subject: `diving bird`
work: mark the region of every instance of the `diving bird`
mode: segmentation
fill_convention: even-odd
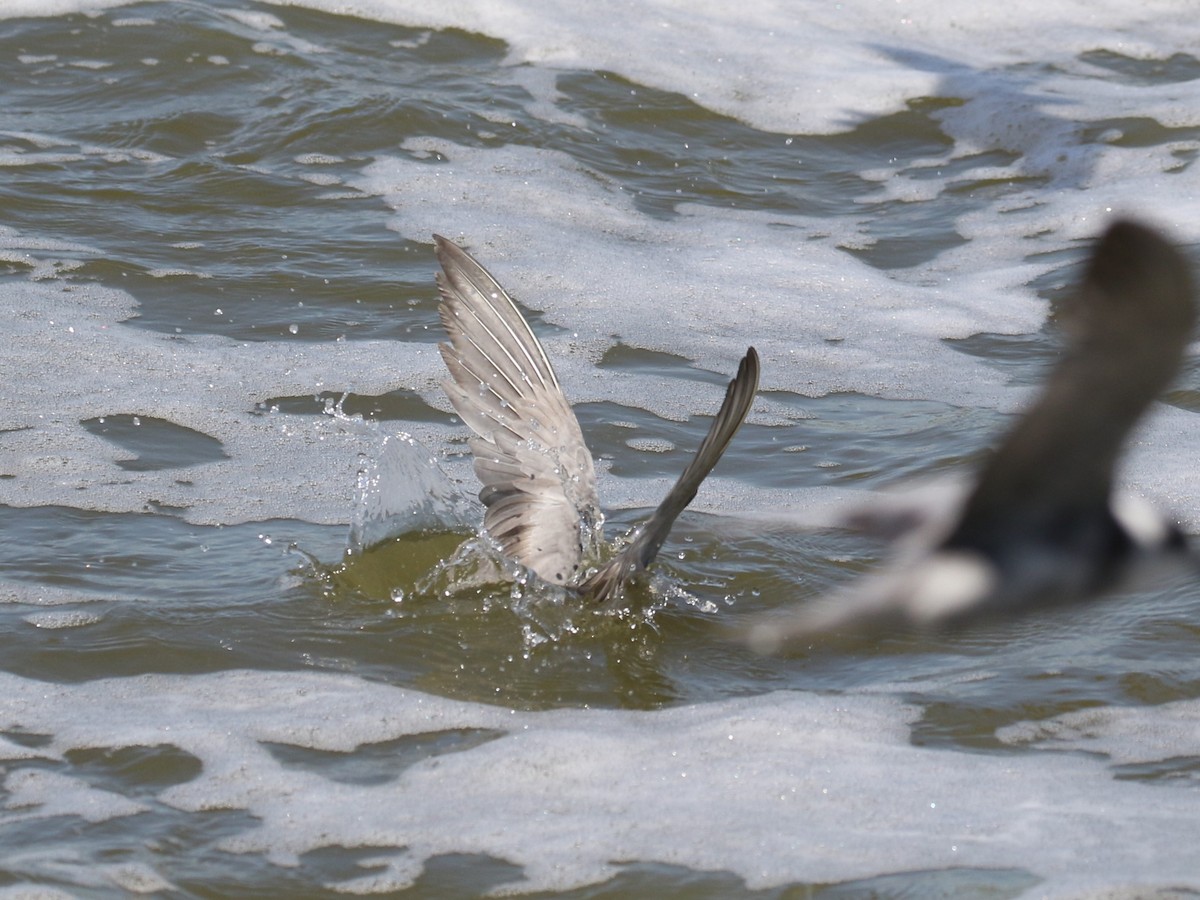
[[[1129,221],[1116,221],[1094,245],[1080,290],[1059,314],[1067,345],[1037,398],[1002,441],[959,506],[937,519],[918,509],[862,509],[845,522],[903,539],[892,565],[822,599],[751,624],[747,636],[752,645],[767,652],[805,635],[849,627],[954,623],[979,615],[1011,613],[1094,596],[1125,584],[1142,563],[1190,560],[1186,539],[1178,527],[1140,499],[1114,492],[1114,472],[1126,439],[1136,422],[1178,371],[1196,316],[1192,275],[1182,255],[1154,231]]]
[[[443,270],[436,275],[440,294],[439,316],[450,341],[438,345],[451,377],[441,383],[455,411],[474,434],[469,443],[485,509],[484,529],[507,556],[536,573],[543,581],[575,589],[583,598],[599,603],[619,597],[627,581],[652,563],[675,521],[720,458],[752,406],[759,377],[759,359],[753,347],[749,348],[698,451],[650,518],[639,527],[629,545],[591,572],[601,541],[603,517],[598,500],[594,465],[578,422],[543,349],[514,302],[488,271],[455,243],[434,234],[437,258]]]

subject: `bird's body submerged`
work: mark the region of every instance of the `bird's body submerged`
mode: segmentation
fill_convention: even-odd
[[[435,235],[436,252],[443,271],[437,277],[442,300],[438,311],[450,341],[439,346],[451,378],[442,383],[452,405],[474,434],[470,442],[485,508],[484,528],[504,553],[548,582],[571,587],[590,600],[603,601],[618,596],[628,579],[651,563],[674,522],[718,460],[749,411],[758,383],[758,359],[753,347],[747,352],[701,447],[660,506],[623,551],[590,574],[586,568],[600,543],[603,518],[597,495],[594,465],[576,418],[543,349],[513,301],[491,275],[459,246]]]
[[[1152,231],[1127,221],[1112,225],[1094,249],[1080,292],[1061,316],[1069,346],[1035,402],[1006,437],[959,508],[933,523],[922,514],[887,515],[889,522],[875,522],[870,509],[855,514],[854,522],[892,532],[894,522],[925,526],[892,565],[834,595],[754,625],[750,641],[765,650],[809,634],[846,627],[898,623],[935,624],[1087,598],[1120,585],[1147,560],[1187,559],[1186,543],[1178,528],[1137,501],[1114,494],[1115,468],[1125,440],[1137,420],[1178,371],[1195,320],[1192,277],[1180,254]]]

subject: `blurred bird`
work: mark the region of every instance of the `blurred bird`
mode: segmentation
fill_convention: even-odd
[[[902,541],[892,565],[816,602],[754,622],[747,635],[751,645],[768,652],[805,635],[847,627],[953,623],[979,615],[1004,614],[1091,597],[1124,584],[1142,563],[1189,559],[1187,543],[1180,529],[1137,498],[1114,493],[1114,469],[1131,428],[1179,369],[1196,315],[1190,269],[1180,254],[1152,230],[1121,220],[1110,226],[1094,248],[1079,292],[1060,314],[1068,345],[1037,399],[1005,438],[959,506],[932,517],[927,510],[889,506],[859,510],[844,523]]]
[[[507,293],[479,263],[455,244],[435,234],[436,255],[443,271],[436,276],[441,298],[439,313],[450,342],[438,345],[451,377],[442,385],[454,409],[475,435],[469,440],[476,472],[483,486],[479,495],[485,507],[484,528],[505,554],[549,583],[571,587],[586,599],[598,603],[619,598],[627,581],[653,561],[677,517],[693,498],[749,412],[757,387],[760,367],[756,351],[749,347],[701,446],[662,502],[622,551],[589,574],[588,562],[595,559],[602,540],[603,516],[598,502],[594,464],[577,421],[540,343]]]

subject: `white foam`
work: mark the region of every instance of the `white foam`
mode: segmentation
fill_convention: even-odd
[[[0,899],[5,900],[76,900],[76,895],[64,890],[40,886],[20,885],[11,885],[0,888]]]
[[[326,390],[382,394],[400,387],[434,383],[441,365],[434,349],[407,346],[407,352],[390,342],[242,343],[218,337],[165,335],[120,324],[136,312],[136,303],[125,293],[99,287],[50,282],[9,284],[5,291],[5,320],[11,343],[5,366],[21,375],[21,391],[7,398],[0,415],[6,453],[1,464],[8,478],[0,479],[0,502],[17,506],[62,505],[118,512],[142,510],[151,503],[186,508],[185,518],[196,523],[227,523],[281,517],[324,523],[347,523],[352,512],[358,454],[370,458],[380,435],[348,430],[329,416],[256,415],[256,405],[272,397],[314,395]],[[157,416],[219,439],[229,458],[196,466],[138,473],[135,479],[117,465],[129,453],[81,427],[82,420],[120,413]]]
[[[1077,2],[1020,3],[1021,14],[914,1],[893,7],[859,0],[834,7],[679,9],[665,2],[647,4],[639,30],[604,2],[567,11],[540,0],[470,0],[433,7],[403,0],[294,4],[422,27],[461,27],[503,38],[510,48],[508,78],[533,94],[532,112],[544,119],[580,125],[577,115],[559,110],[553,72],[565,68],[610,70],[643,84],[679,92],[751,124],[787,133],[838,130],[867,114],[884,114],[921,95],[958,98],[935,115],[955,143],[939,158],[890,161],[865,173],[879,184],[878,197],[933,198],[980,177],[1050,179],[961,216],[955,227],[968,242],[910,269],[882,273],[841,249],[871,245],[871,220],[861,204],[848,204],[844,216],[820,219],[684,205],[673,218],[651,218],[616,184],[561,153],[518,146],[481,149],[428,138],[410,138],[404,155],[375,160],[349,185],[382,196],[398,211],[393,226],[406,237],[428,242],[432,230],[460,236],[515,294],[567,332],[546,342],[572,401],[636,402],[658,415],[677,419],[712,411],[720,393],[695,384],[663,391],[655,378],[608,371],[598,378],[594,364],[616,335],[631,345],[683,354],[712,371],[730,375],[746,345],[755,343],[763,359],[763,388],[817,395],[841,390],[1015,410],[1027,393],[1007,387],[1003,373],[947,347],[942,339],[984,332],[1023,334],[1041,327],[1046,307],[1024,286],[1054,263],[1028,259],[1094,236],[1115,211],[1146,212],[1180,240],[1200,237],[1200,216],[1190,171],[1178,171],[1184,142],[1150,148],[1080,142],[1078,129],[1094,119],[1141,114],[1174,126],[1197,124],[1194,82],[1153,86],[1121,81],[1077,56],[1087,49],[1159,57],[1194,46],[1200,24],[1173,5],[1095,9]],[[0,500],[22,504],[65,502],[109,509],[138,509],[149,499],[190,508],[193,521],[232,521],[266,515],[345,521],[355,442],[327,451],[343,438],[327,420],[249,419],[245,410],[263,396],[413,387],[442,408],[437,357],[416,348],[357,343],[335,348],[268,341],[249,348],[210,339],[176,342],[124,328],[114,317],[106,326],[109,341],[88,358],[102,386],[67,385],[61,413],[34,421],[20,401],[1,425],[31,429],[10,437],[26,477],[0,487]],[[118,451],[76,426],[79,419],[136,408],[220,438],[232,460],[169,475],[147,474],[132,491],[114,464]],[[1127,471],[1132,487],[1171,504],[1187,522],[1200,522],[1200,478],[1181,463],[1200,448],[1170,412],[1149,425]],[[49,135],[8,134],[29,145],[5,156],[9,164],[79,155],[153,163],[164,159],[119,148],[82,146]],[[222,13],[233,28],[311,56],[320,50],[288,35],[284,20],[269,13]],[[1013,163],[931,178],[940,167],[999,146],[1020,154]],[[301,513],[294,493],[268,461],[295,452],[305,481],[317,485]],[[105,371],[127,352],[162,380],[150,392]],[[62,350],[61,335],[27,331],[29,369]],[[64,247],[61,258],[29,253],[33,277],[54,278],[78,263]],[[99,10],[112,2],[18,3],[25,15]],[[263,483],[252,509],[220,485]],[[751,421],[779,422],[783,410],[763,396]],[[635,489],[603,485],[606,503],[623,503]],[[193,269],[165,266],[155,274],[178,276]],[[1021,65],[1032,58],[1044,67],[1034,77]],[[419,159],[436,152],[447,158],[436,165]],[[1065,39],[1052,26],[1070,20]],[[427,433],[432,448],[445,436]]]
[[[704,388],[682,386],[666,393],[617,372],[594,378],[594,362],[605,343],[596,337],[615,332],[631,345],[686,355],[712,371],[729,372],[745,346],[754,343],[763,359],[762,387],[811,394],[844,391],[1018,410],[1029,393],[1008,386],[1001,372],[947,347],[942,339],[980,332],[1023,333],[1039,328],[1046,308],[1024,285],[1046,270],[1025,259],[1035,248],[1050,252],[1094,235],[1114,213],[1086,192],[1056,195],[1022,217],[997,217],[995,210],[964,216],[959,225],[972,241],[896,278],[858,262],[818,235],[828,230],[828,220],[781,219],[773,215],[685,207],[675,220],[653,220],[638,212],[624,192],[560,153],[514,146],[493,150],[459,147],[444,141],[410,141],[407,149],[436,153],[447,160],[432,166],[404,156],[378,161],[367,168],[361,189],[381,194],[399,210],[394,227],[411,240],[423,240],[433,230],[465,234],[471,248],[517,297],[569,333],[545,341],[572,402],[638,399],[638,404],[668,418],[709,411],[713,401]],[[1129,488],[1155,498],[1192,527],[1200,523],[1200,477],[1186,461],[1200,455],[1200,438],[1191,413],[1160,407],[1144,426],[1125,473]],[[1129,208],[1173,208],[1175,183],[1163,181],[1156,162],[1128,158],[1119,179]],[[776,408],[760,397],[751,421],[771,421]],[[1185,217],[1178,217],[1179,231],[1193,227]]]
[[[51,165],[81,160],[90,157],[97,157],[109,163],[137,162],[144,163],[158,163],[167,161],[169,157],[140,148],[121,148],[103,145],[81,144],[71,139],[36,133],[26,132],[2,131],[0,136],[30,144],[34,152],[22,148],[14,153],[5,153],[5,165],[27,165],[36,164]],[[74,148],[68,151],[59,148]]]
[[[24,615],[22,619],[37,628],[50,629],[72,628],[96,623],[103,618],[100,614],[88,611],[71,610],[69,611],[41,611]]]
[[[127,603],[139,599],[126,593],[120,594],[107,594],[63,588],[50,585],[36,584],[0,579],[0,603],[45,607],[50,607],[107,601]],[[62,616],[70,615],[70,611],[63,611]]]
[[[1032,745],[1043,749],[1083,751],[1104,754],[1117,764],[1134,764],[1200,757],[1200,701],[1184,700],[1148,707],[1103,707],[1080,710],[1043,721],[1018,723],[998,730],[998,738],[1016,745]]]
[[[1045,879],[1037,896],[1056,896],[1084,884],[1173,884],[1200,888],[1191,858],[1178,850],[1200,839],[1192,792],[1115,780],[1099,759],[1063,754],[981,754],[914,748],[907,737],[915,711],[886,696],[783,693],[655,712],[580,710],[521,712],[445,699],[343,675],[233,671],[209,675],[117,677],[67,687],[0,674],[0,725],[52,736],[38,754],[56,760],[72,749],[172,745],[199,758],[203,768],[193,780],[158,790],[155,800],[181,810],[235,809],[248,811],[258,823],[221,844],[227,851],[263,854],[277,865],[289,865],[311,849],[340,846],[375,846],[384,869],[363,875],[376,884],[404,887],[434,855],[482,853],[523,867],[520,890],[564,890],[609,879],[624,862],[643,861],[734,873],[754,890],[792,882],[825,883],[942,867],[1015,868]],[[262,742],[349,753],[360,745],[452,729],[499,731],[498,739],[417,762],[384,784],[354,785],[281,763]],[[0,823],[15,816],[72,815],[87,819],[134,813],[143,805],[49,773],[25,769],[8,778],[22,808],[0,813]],[[698,840],[696,822],[712,823]]]
[[[1025,333],[1041,325],[1045,307],[1018,288],[1031,274],[1028,268],[968,277],[972,289],[905,285],[843,252],[826,234],[830,221],[687,206],[672,220],[649,219],[620,188],[561,153],[512,145],[496,149],[466,148],[442,140],[408,141],[406,148],[449,159],[434,165],[403,156],[370,164],[357,187],[383,196],[401,212],[393,226],[408,239],[427,240],[432,231],[464,236],[475,253],[518,298],[570,332],[570,337],[546,340],[575,402],[643,395],[650,410],[675,417],[704,409],[696,397],[654,390],[639,395],[617,375],[588,379],[584,374],[614,333],[631,345],[683,355],[714,371],[731,373],[748,344],[756,346],[763,360],[762,387],[814,394],[850,389],[881,396],[931,398],[965,404],[1014,405],[996,371],[945,346],[941,339],[982,332]]]
[[[229,9],[223,11],[223,14],[245,26],[254,30],[264,32],[270,32],[284,29],[284,22],[276,16],[269,13],[243,10]]]
[[[132,4],[137,0],[7,0],[0,10],[0,19],[11,18],[61,16],[77,13],[94,14],[104,10]]]
[[[509,45],[508,65],[533,64],[538,68],[612,71],[634,82],[685,95],[702,106],[778,134],[828,133],[847,129],[866,118],[902,111],[913,97],[962,96],[1000,113],[992,127],[1002,128],[1010,112],[1047,107],[1052,113],[1087,80],[1107,83],[1104,110],[1123,109],[1135,114],[1164,114],[1164,125],[1196,124],[1196,104],[1179,99],[1189,89],[1176,86],[1138,92],[1114,84],[1098,67],[1078,58],[1083,52],[1104,49],[1133,58],[1159,58],[1195,50],[1200,27],[1190,10],[1170,0],[1098,7],[1083,0],[1016,0],[1003,6],[949,4],[942,0],[909,0],[896,4],[857,0],[834,4],[758,4],[683,6],[664,0],[651,0],[639,6],[636,27],[631,27],[628,9],[614,0],[566,7],[551,0],[469,0],[435,5],[413,0],[269,0],[280,6],[297,6],[415,27],[458,28],[502,39]],[[132,0],[8,0],[0,17],[61,15],[72,12],[94,12],[127,4]],[[224,12],[255,32],[279,32],[284,22],[268,13]],[[1023,75],[1019,64],[1034,59],[1057,75],[1028,91],[1032,78]],[[1042,137],[1039,131],[1010,132],[1011,139]],[[1153,94],[1159,102],[1149,108],[1134,98]],[[1001,81],[1009,90],[997,90],[996,72],[1012,71]]]
[[[146,811],[148,806],[111,792],[92,788],[79,779],[39,769],[18,769],[10,770],[4,780],[4,789],[8,794],[4,807],[11,812],[4,817],[9,823],[28,817],[76,816],[90,823],[102,822],[114,818],[134,815]],[[34,808],[37,812],[25,812]]]
[[[942,0],[907,0],[902,4],[855,0],[834,4],[758,4],[683,6],[663,0],[639,4],[633,28],[628,8],[613,0],[565,7],[551,0],[474,0],[434,5],[410,0],[271,0],[279,5],[295,5],[418,27],[455,27],[504,39],[509,45],[508,64],[532,63],[539,67],[615,72],[634,82],[682,94],[703,107],[737,118],[763,130],[784,134],[823,133],[845,130],[863,119],[903,110],[911,98],[943,95],[945,79],[1034,59],[1062,70],[1064,79],[1096,70],[1075,58],[1083,51],[1105,48],[1133,57],[1193,52],[1198,24],[1188,10],[1166,0],[1130,7],[1115,5],[1099,8],[1082,0],[1010,3],[1003,6],[949,4]],[[1031,98],[1029,103],[1057,102],[1050,93]]]
[[[444,374],[434,349],[386,342],[242,343],[209,336],[183,337],[147,332],[121,323],[137,311],[133,299],[121,292],[49,282],[10,285],[5,292],[13,339],[9,362],[23,375],[23,389],[0,412],[6,450],[5,473],[19,477],[0,480],[0,501],[14,505],[60,504],[113,511],[138,511],[151,502],[188,508],[185,517],[200,524],[280,517],[343,523],[350,517],[358,455],[373,456],[379,449],[371,434],[351,433],[330,418],[251,414],[258,403],[275,396],[302,396],[328,390],[379,394],[402,387],[419,389],[432,402],[445,406],[437,382]],[[917,324],[905,335],[863,335],[866,349],[850,356],[878,368],[874,373],[844,368],[848,357],[829,355],[823,370],[816,364],[823,350],[816,342],[778,337],[785,325],[777,321],[757,343],[765,359],[764,386],[803,391],[852,387],[879,394],[884,369],[910,370],[910,387],[921,374],[928,393],[970,402],[1018,403],[1025,394],[998,385],[996,373],[946,349],[931,335],[923,346]],[[598,329],[615,306],[641,329],[629,342],[678,352],[682,345],[716,371],[730,371],[721,343],[733,359],[749,336],[712,337],[748,327],[736,314],[696,332],[690,341],[677,330],[670,342],[640,310],[641,290],[607,291],[605,313],[593,309],[587,290],[547,288],[546,281],[584,280],[589,272],[619,270],[601,238],[588,246],[583,228],[569,243],[597,255],[570,266],[559,265],[552,278],[505,273],[505,263],[493,267],[522,300],[583,330]],[[1127,468],[1128,482],[1192,524],[1200,522],[1200,476],[1185,463],[1198,454],[1192,414],[1164,406],[1142,430]],[[135,481],[116,464],[127,452],[83,430],[81,420],[123,412],[157,416],[220,439],[230,459],[184,469],[140,473]],[[655,378],[610,372],[595,378],[592,354],[569,336],[546,341],[572,400],[631,401],[671,418],[713,413],[720,391],[709,386],[683,386],[676,393],[662,391]],[[616,484],[606,475],[602,488],[608,505],[654,505],[665,484]],[[684,240],[681,227],[677,242],[626,245],[636,254],[699,255],[699,248],[672,249]],[[70,261],[23,253],[32,270],[54,278]],[[446,435],[428,426],[418,436],[431,448],[442,446]],[[714,508],[717,487],[718,480],[702,493],[699,508]],[[765,421],[780,420],[769,399],[756,403]],[[712,291],[712,280],[700,275],[688,291]],[[744,488],[721,494],[719,504],[736,503]],[[76,254],[88,248],[46,245],[53,252]],[[228,491],[229,484],[255,484],[254,491]],[[287,475],[270,461],[288,458]],[[516,242],[531,231],[506,231]],[[771,506],[789,502],[785,495],[775,494]],[[569,254],[567,243],[550,251]],[[859,327],[847,317],[845,331]],[[81,368],[94,376],[75,378]]]

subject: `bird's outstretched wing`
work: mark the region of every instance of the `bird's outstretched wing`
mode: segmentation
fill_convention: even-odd
[[[1113,223],[1094,247],[1080,288],[1058,317],[1067,337],[1066,351],[1048,377],[1038,399],[1003,440],[967,500],[958,526],[945,542],[947,547],[980,551],[1000,560],[1031,542],[1059,547],[1065,554],[1099,556],[1112,528],[1101,524],[1108,515],[1116,465],[1130,431],[1148,407],[1178,372],[1196,316],[1190,270],[1180,253],[1154,231],[1126,220]]]
[[[697,452],[650,518],[640,526],[631,543],[584,582],[579,589],[584,596],[598,603],[607,601],[618,595],[629,578],[649,565],[657,554],[677,517],[694,498],[700,485],[720,459],[733,436],[742,424],[752,405],[759,380],[759,358],[752,346],[741,361],[737,373],[728,386],[723,402]]]
[[[1096,242],[1077,298],[1059,315],[1069,344],[1035,402],[1003,440],[961,505],[946,518],[947,528],[927,534],[925,546],[912,547],[905,557],[830,596],[752,625],[746,633],[751,643],[766,650],[813,633],[843,628],[957,622],[982,614],[1007,614],[1039,606],[1088,598],[1120,585],[1149,563],[1167,566],[1191,559],[1183,535],[1172,523],[1113,491],[1115,467],[1131,428],[1178,371],[1196,316],[1192,275],[1182,255],[1153,231],[1128,221],[1118,221]]]
[[[455,244],[435,234],[436,254],[443,271],[436,277],[441,296],[439,315],[450,341],[438,346],[451,377],[442,385],[456,412],[476,435],[470,441],[475,470],[483,486],[479,496],[485,507],[484,528],[507,555],[551,583],[571,584],[592,541],[598,540],[602,519],[597,497],[594,465],[578,423],[540,343],[507,293],[481,265]]]

